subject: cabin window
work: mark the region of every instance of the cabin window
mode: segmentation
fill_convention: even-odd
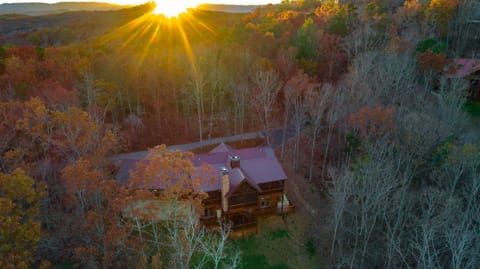
[[[270,198],[262,198],[261,201],[261,208],[264,208],[271,207],[271,202]]]
[[[211,207],[207,207],[209,208],[205,208],[204,211],[204,216],[205,218],[209,218],[214,217],[215,213],[215,210]]]

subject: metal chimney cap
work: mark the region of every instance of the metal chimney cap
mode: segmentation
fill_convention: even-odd
[[[237,155],[232,155],[234,156],[230,156],[230,159],[235,161],[236,160],[240,160],[240,157]]]
[[[229,173],[229,170],[225,167],[221,167],[220,170],[222,173],[224,175]]]

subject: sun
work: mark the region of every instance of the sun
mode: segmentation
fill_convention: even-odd
[[[153,14],[162,14],[169,18],[176,17],[180,14],[186,12],[187,8],[191,8],[195,7],[198,3],[194,3],[197,1],[187,0],[157,0],[156,2],[155,0],[156,7],[153,12]]]

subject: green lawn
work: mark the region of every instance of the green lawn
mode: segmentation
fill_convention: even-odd
[[[466,111],[472,115],[476,117],[480,117],[480,102],[467,102],[464,107],[465,111]]]
[[[285,269],[290,268],[284,263],[270,264],[267,259],[264,253],[264,250],[259,248],[260,245],[265,245],[268,241],[260,239],[258,235],[257,237],[253,235],[248,237],[236,240],[235,239],[235,244],[242,252],[242,269]]]
[[[321,268],[315,256],[315,252],[310,245],[308,240],[300,239],[295,237],[297,227],[291,218],[288,228],[283,225],[280,217],[273,217],[265,222],[260,224],[259,234],[240,239],[234,240],[234,244],[242,253],[242,269],[297,269],[295,268],[312,269]]]

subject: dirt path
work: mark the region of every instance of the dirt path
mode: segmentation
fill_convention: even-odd
[[[265,138],[265,132],[261,131],[257,132],[251,132],[227,137],[223,137],[208,139],[201,142],[197,142],[185,144],[175,145],[166,147],[170,150],[189,151],[207,146],[223,143],[244,140],[259,138]],[[285,139],[283,139],[283,128],[274,129],[269,132],[272,139],[272,147],[275,148],[279,147],[282,143],[282,139],[286,141],[294,136],[295,134],[293,127],[289,127],[285,133]],[[137,160],[144,159],[148,155],[148,151],[142,151],[120,154],[116,155],[112,157],[112,160],[127,160],[125,159]]]
[[[228,137],[224,137],[216,138],[205,140],[201,142],[197,142],[186,144],[167,146],[168,149],[171,150],[190,151],[194,149],[201,148],[206,146],[228,142],[232,142],[241,140],[245,140],[264,137],[262,132],[249,132],[251,133],[246,133],[232,136]],[[111,159],[116,160],[127,160],[125,159],[137,160],[144,159],[148,154],[148,150],[121,154],[116,155]]]

